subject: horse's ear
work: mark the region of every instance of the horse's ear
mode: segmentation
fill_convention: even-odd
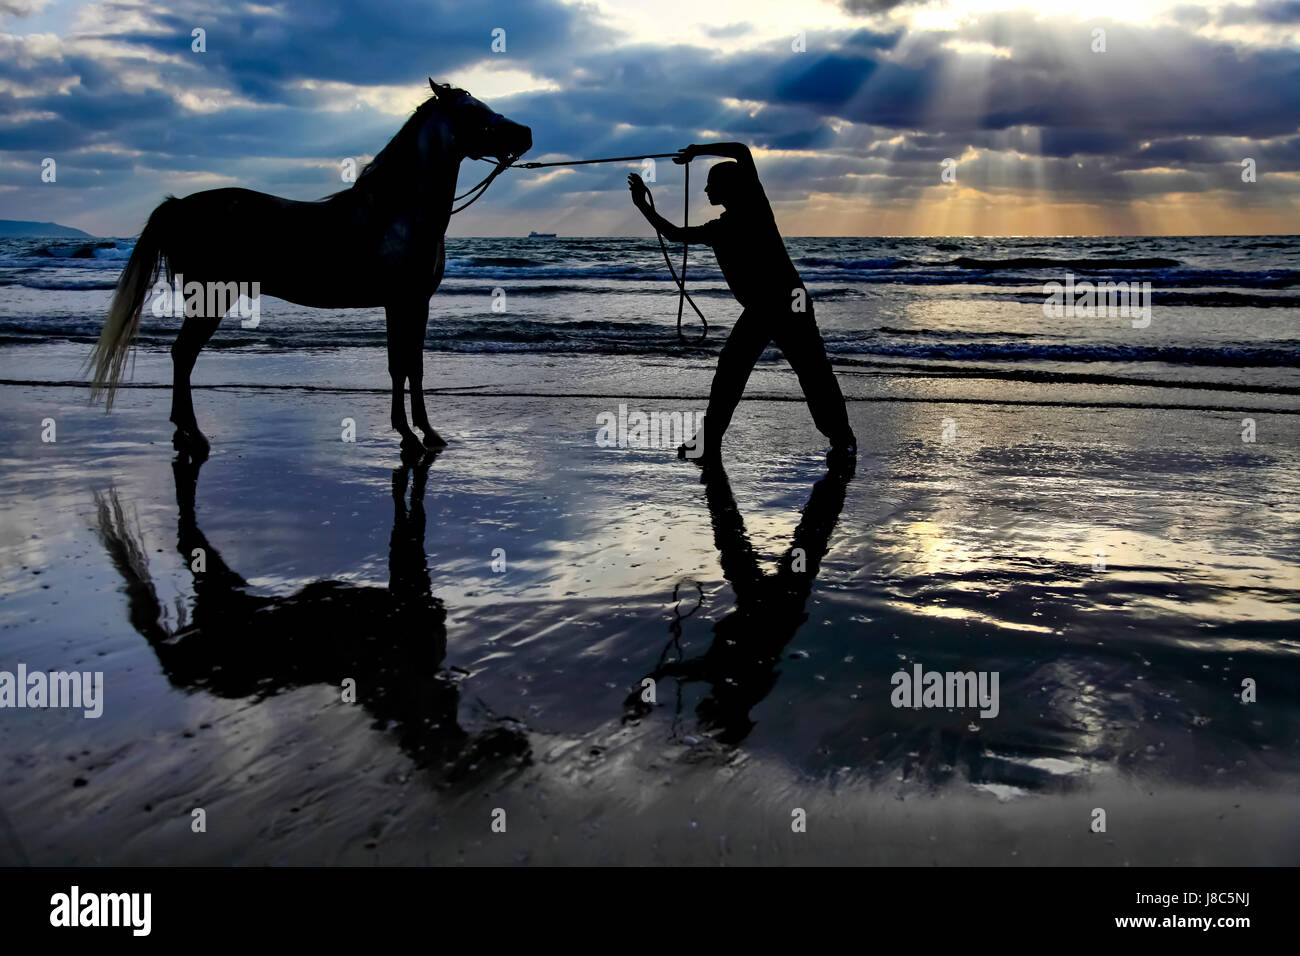
[[[428,78],[431,90],[436,94],[439,92],[437,86],[431,77]]]

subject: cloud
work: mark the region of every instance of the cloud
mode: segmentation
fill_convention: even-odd
[[[739,22],[721,26],[704,25],[703,32],[708,36],[717,39],[730,39],[751,34],[754,29],[750,23]]]
[[[583,18],[580,9],[554,0],[533,0],[526,4],[489,0],[288,0],[273,7],[248,5],[214,15],[206,2],[183,0],[164,11],[123,1],[105,5],[147,17],[147,28],[103,35],[168,56],[183,56],[195,71],[224,80],[240,93],[258,100],[281,101],[293,82],[336,81],[360,86],[396,84],[430,73],[443,74],[493,56],[503,64],[563,53],[612,37],[610,31]],[[206,53],[191,53],[191,31],[197,27],[206,30]],[[493,30],[504,30],[505,53],[492,53]]]
[[[857,16],[873,16],[889,12],[897,8],[913,5],[921,5],[929,0],[842,0],[841,7],[847,13]]]
[[[1236,175],[1244,155],[1257,159],[1262,176],[1300,171],[1300,50],[1199,35],[1198,7],[1175,7],[1172,24],[1142,26],[1097,18],[1038,17],[1027,11],[991,12],[947,30],[845,28],[808,32],[807,52],[797,53],[747,23],[700,27],[701,34],[744,44],[670,44],[616,34],[596,7],[551,0],[523,6],[507,0],[292,0],[279,6],[242,5],[218,16],[191,0],[166,5],[112,0],[92,8],[85,30],[62,37],[0,35],[0,185],[19,186],[18,203],[97,203],[106,182],[119,184],[112,202],[136,223],[166,190],[221,180],[312,199],[338,187],[338,160],[376,154],[425,94],[424,78],[509,71],[528,80],[530,91],[488,98],[495,108],[534,129],[533,157],[618,155],[668,151],[706,137],[743,140],[762,152],[759,164],[771,197],[790,202],[827,194],[863,201],[918,202],[936,189],[940,160],[958,157],[962,187],[999,195],[1048,193],[1095,203],[1120,203],[1172,188],[1211,192]],[[493,203],[517,203],[526,210],[608,208],[625,202],[619,169],[587,166],[545,179],[511,175],[493,187]],[[1294,12],[1298,0],[1277,0],[1248,8],[1229,5],[1216,14],[1278,23]],[[30,193],[34,163],[59,156],[61,192]],[[1107,29],[1107,53],[1090,51],[1091,28]],[[191,52],[191,29],[207,29],[207,53]],[[491,53],[491,30],[506,29],[506,54]],[[476,166],[462,171],[466,185],[480,177]]]
[[[1217,10],[1216,22],[1226,25],[1245,24],[1300,24],[1300,0],[1266,0],[1249,6],[1229,4]]]
[[[1210,23],[1212,18],[1209,10],[1203,6],[1185,5],[1177,5],[1170,12],[1174,20],[1180,24],[1196,28],[1202,27]]]
[[[44,9],[51,0],[0,0],[0,15],[7,15],[22,18],[30,17]]]

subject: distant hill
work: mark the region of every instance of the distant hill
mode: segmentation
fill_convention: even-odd
[[[0,238],[41,238],[46,237],[69,238],[94,238],[90,234],[78,229],[49,222],[40,222],[9,220],[0,220]]]

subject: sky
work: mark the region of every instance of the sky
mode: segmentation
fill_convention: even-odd
[[[0,218],[59,222],[105,236],[133,236],[162,197],[237,185],[303,200],[343,189],[342,160],[368,161],[429,94],[427,77],[461,86],[506,116],[533,128],[533,161],[669,151],[691,143],[739,140],[749,144],[785,235],[1015,235],[1290,234],[1300,225],[1300,0],[1200,5],[1156,0],[586,0],[291,0],[281,3],[0,0]],[[647,227],[628,199],[625,168],[614,165],[540,171],[510,170],[475,207],[453,219],[450,235],[645,236]],[[682,169],[661,162],[652,185],[660,209],[681,218]],[[703,169],[692,166],[691,221],[715,216],[702,194]],[[467,161],[460,182],[476,183],[491,167]],[[41,181],[44,160],[54,159],[55,181]],[[206,50],[194,51],[193,30],[203,29]],[[493,51],[493,30],[504,30],[504,51]]]

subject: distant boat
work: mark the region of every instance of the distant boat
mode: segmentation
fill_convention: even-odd
[[[556,238],[556,233],[540,233],[532,230],[527,238],[546,239],[552,239]]]

